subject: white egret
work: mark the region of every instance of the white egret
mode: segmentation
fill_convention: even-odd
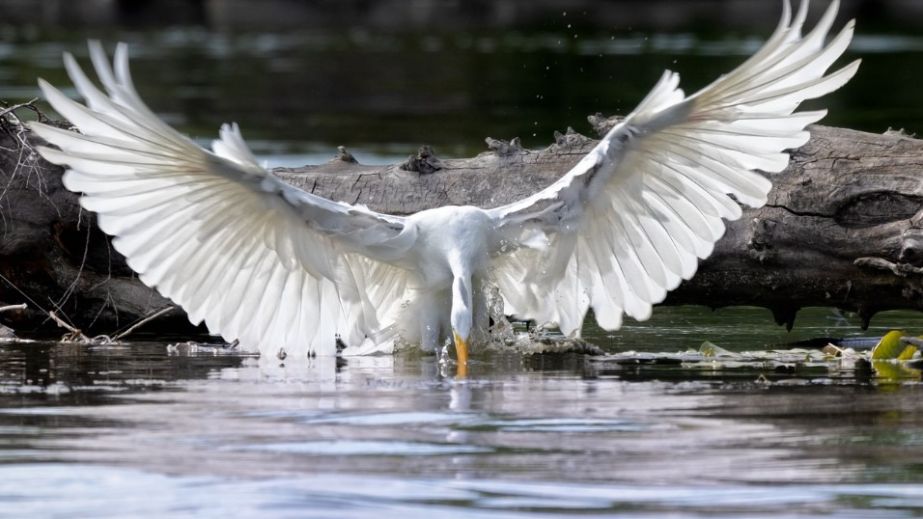
[[[741,202],[754,208],[765,204],[772,183],[757,171],[776,173],[788,166],[788,149],[800,147],[810,139],[805,127],[823,117],[826,111],[794,112],[802,101],[824,95],[844,85],[857,72],[858,60],[830,74],[826,72],[852,41],[853,21],[825,45],[838,8],[835,0],[812,31],[802,35],[808,3],[804,0],[794,17],[786,0],[780,25],[761,49],[740,66],[694,94],[685,96],[676,73],[667,71],[646,98],[561,179],[530,197],[501,207],[446,206],[403,217],[381,214],[364,207],[325,199],[284,184],[258,164],[235,125],[224,125],[209,152],[168,126],[142,102],[130,78],[126,45],[116,47],[113,70],[100,44],[90,42],[91,59],[104,91],[93,85],[70,54],[64,55],[65,68],[87,106],[75,102],[41,79],[40,86],[49,103],[80,132],[32,122],[31,129],[54,147],[40,147],[43,158],[66,167],[64,186],[82,194],[81,206],[98,214],[99,225],[141,280],[184,308],[193,324],[204,321],[210,331],[262,354],[336,355],[336,335],[347,344],[345,354],[392,350],[397,340],[431,350],[454,341],[460,366],[467,364],[468,343],[484,340],[487,286],[499,286],[507,313],[558,326],[566,334],[578,333],[588,309],[592,307],[600,327],[617,330],[624,314],[640,320],[649,317],[653,305],[695,272],[698,260],[709,256],[729,221],[742,216]]]

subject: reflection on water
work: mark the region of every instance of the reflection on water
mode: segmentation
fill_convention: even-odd
[[[410,356],[290,361],[243,356],[220,348],[191,351],[154,342],[127,346],[9,345],[0,349],[0,501],[16,505],[0,512],[13,517],[129,516],[274,517],[363,517],[374,516],[519,517],[536,512],[567,518],[575,509],[591,516],[707,517],[712,516],[784,517],[850,514],[861,517],[911,517],[923,511],[923,396],[919,383],[881,384],[861,375],[833,377],[824,370],[783,375],[755,366],[731,374],[678,365],[623,368],[578,355],[532,356],[484,354],[475,357],[469,381],[446,378],[434,358]],[[664,346],[647,351],[673,351],[698,346],[694,339],[656,331],[699,320],[689,328],[739,350],[748,346],[726,332],[749,326],[751,350],[776,340],[756,332],[760,322],[745,324],[739,315],[685,309],[662,309],[657,325],[631,327],[622,338],[642,337]],[[856,334],[856,328],[828,320],[821,310],[804,327],[840,336]],[[923,325],[919,317],[893,313],[889,319],[907,327]],[[605,344],[607,338],[590,329],[591,338]],[[772,384],[757,380],[767,374]]]

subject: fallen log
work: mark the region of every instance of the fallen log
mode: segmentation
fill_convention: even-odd
[[[729,224],[713,255],[701,263],[698,274],[669,295],[664,305],[694,304],[716,307],[746,305],[770,308],[777,322],[791,328],[799,308],[824,305],[858,313],[866,326],[876,312],[892,309],[923,309],[923,142],[896,131],[878,135],[848,129],[814,126],[810,143],[793,153],[791,164],[783,173],[773,176],[774,187],[764,208],[746,210],[742,219]],[[35,140],[11,111],[0,123],[0,305],[28,302],[30,309],[0,316],[3,321],[17,329],[54,327],[46,317],[50,311],[68,317],[78,329],[107,332],[149,315],[170,303],[140,283],[96,225],[94,216],[80,209],[76,197],[61,185],[61,169],[45,162],[34,151]],[[284,180],[323,197],[362,204],[391,214],[407,214],[445,204],[500,205],[533,193],[557,179],[597,142],[569,129],[545,149],[527,150],[515,138],[510,142],[487,138],[488,151],[471,158],[440,159],[426,145],[401,164],[374,166],[360,164],[343,148],[326,164],[274,171]],[[178,311],[148,326],[174,332],[191,330]],[[592,115],[589,120],[599,134],[615,123],[615,119]]]

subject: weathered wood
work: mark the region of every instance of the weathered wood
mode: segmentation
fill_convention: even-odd
[[[808,306],[829,306],[857,312],[867,322],[876,312],[889,309],[923,309],[923,142],[899,133],[879,135],[846,129],[814,126],[810,143],[794,153],[789,169],[773,177],[774,187],[767,207],[746,210],[743,219],[729,224],[727,233],[693,279],[671,293],[665,304],[696,304],[710,306],[751,305],[771,308],[778,323],[791,327],[798,309]],[[61,186],[61,169],[43,162],[31,149],[31,136],[13,119],[3,121],[0,138],[0,305],[30,301],[29,310],[1,316],[15,328],[49,326],[43,310],[57,310],[81,329],[111,332],[170,303],[142,285],[95,225],[95,217],[80,210],[75,196]],[[324,197],[367,205],[379,211],[403,215],[445,204],[475,204],[485,207],[496,206],[528,195],[553,182],[595,144],[594,140],[570,130],[544,150],[526,150],[518,143],[487,138],[488,151],[467,159],[439,159],[426,147],[400,165],[374,166],[358,164],[344,148],[327,164],[275,171],[284,180]],[[181,311],[159,321],[162,329],[181,325]],[[613,120],[590,117],[599,132]]]

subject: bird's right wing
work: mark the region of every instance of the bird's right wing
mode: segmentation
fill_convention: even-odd
[[[738,68],[689,97],[678,88],[679,76],[668,71],[645,99],[564,177],[531,197],[491,210],[502,246],[493,261],[494,275],[506,302],[508,312],[543,323],[557,323],[566,334],[578,330],[589,307],[594,308],[598,324],[607,329],[619,328],[623,313],[642,320],[650,315],[652,305],[663,300],[668,292],[693,275],[699,259],[707,257],[725,230],[724,219],[738,219],[742,213],[739,202],[755,207],[765,204],[772,183],[756,171],[779,172],[787,166],[790,157],[785,150],[799,147],[808,141],[807,125],[820,119],[826,112],[794,113],[802,101],[824,95],[844,85],[857,71],[858,61],[830,74],[825,73],[847,48],[853,35],[853,21],[825,46],[825,40],[838,10],[835,0],[813,31],[803,36],[801,31],[808,10],[806,0],[793,20],[787,0],[779,27],[762,48]]]
[[[146,107],[136,92],[129,73],[126,47],[121,44],[116,49],[114,71],[99,43],[90,42],[91,57],[105,93],[92,84],[69,54],[64,56],[67,71],[88,106],[77,103],[44,81],[39,83],[49,103],[80,131],[76,132],[34,122],[30,129],[55,147],[39,147],[43,158],[67,168],[63,182],[69,190],[82,193],[81,206],[98,214],[98,223],[143,282],[183,307],[192,323],[205,322],[211,332],[241,343],[244,348],[274,355],[282,350],[291,355],[335,355],[337,333],[352,347],[365,343],[384,344],[393,334],[396,316],[414,279],[408,271],[392,265],[415,244],[415,231],[404,219],[312,195],[281,182],[258,164],[235,125],[224,125],[211,153],[167,125]]]

